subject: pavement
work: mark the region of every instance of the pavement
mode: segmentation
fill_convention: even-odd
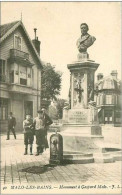
[[[10,140],[6,140],[6,135],[1,135],[1,184],[2,194],[7,193],[8,186],[12,186],[24,185],[26,186],[31,184],[36,185],[38,184],[43,186],[46,185],[55,185],[53,189],[54,190],[57,188],[62,194],[62,192],[59,185],[67,185],[67,186],[76,184],[80,184],[82,190],[83,186],[92,186],[97,184],[97,189],[93,189],[93,193],[98,191],[95,190],[109,190],[104,192],[108,194],[108,192],[116,193],[121,193],[121,161],[117,161],[113,163],[101,163],[79,164],[72,164],[53,166],[49,165],[49,159],[50,157],[48,148],[42,155],[35,156],[36,150],[36,146],[34,143],[33,150],[33,155],[23,155],[24,153],[23,134],[17,134],[17,139],[15,140],[12,134]],[[14,193],[12,187],[10,187],[8,191]],[[84,190],[87,190],[87,192],[82,192],[88,193],[87,187],[84,187]],[[48,140],[50,137],[51,133],[48,134]],[[62,191],[66,187],[62,187]],[[27,194],[27,191],[22,191]],[[31,189],[31,194],[33,191]],[[51,191],[54,193],[56,191]],[[89,192],[92,193],[92,190]],[[71,192],[73,192],[73,188],[72,190]],[[77,192],[81,193],[81,191]],[[47,191],[43,192],[46,193]],[[98,186],[101,185],[101,187]],[[35,144],[35,139],[34,142]],[[104,191],[99,191],[102,192]]]

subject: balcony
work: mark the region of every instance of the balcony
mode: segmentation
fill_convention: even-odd
[[[29,54],[19,50],[15,49],[10,49],[10,56],[8,60],[10,63],[14,63],[15,62],[20,63],[27,66],[33,66],[33,65],[29,60]]]
[[[9,89],[10,92],[17,93],[28,94],[32,94],[32,89],[33,88],[29,87],[23,85],[15,84],[10,84]]]
[[[19,50],[15,49],[10,49],[10,56],[14,58],[17,57],[27,60],[29,60],[29,54]]]

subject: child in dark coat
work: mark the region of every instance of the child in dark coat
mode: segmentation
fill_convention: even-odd
[[[32,150],[33,143],[34,139],[33,124],[33,120],[31,119],[31,115],[27,114],[26,117],[26,118],[23,122],[24,136],[25,151],[24,155],[27,155],[28,151],[28,145],[30,145],[30,155],[33,155]]]

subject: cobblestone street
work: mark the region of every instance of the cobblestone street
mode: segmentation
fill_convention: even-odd
[[[42,155],[38,156],[32,155],[23,155],[24,152],[23,137],[22,133],[17,135],[17,140],[14,140],[13,135],[11,135],[11,139],[7,141],[5,135],[1,136],[1,144],[2,148],[1,153],[1,182],[2,186],[11,185],[15,185],[38,184],[42,185],[53,184],[63,184],[67,185],[75,183],[79,183],[83,185],[87,185],[88,184],[93,185],[96,183],[100,185],[110,185],[112,190],[112,184],[117,190],[121,191],[121,161],[117,161],[113,163],[107,163],[75,164],[71,164],[53,167],[49,166],[49,150],[45,151]],[[36,152],[36,146],[34,145],[33,151]],[[28,168],[31,171],[25,172],[24,170]]]

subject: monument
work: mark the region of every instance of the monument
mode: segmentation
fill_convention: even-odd
[[[94,96],[94,80],[95,72],[100,65],[94,61],[89,59],[89,55],[86,50],[93,44],[96,38],[88,34],[89,27],[85,22],[80,25],[81,33],[81,37],[78,39],[76,44],[79,52],[78,56],[78,60],[72,63],[67,65],[70,72],[70,104],[69,108],[63,110],[63,125],[61,130],[61,134],[63,137],[63,143],[64,159],[70,160],[70,157],[76,154],[81,153],[84,155],[100,150],[100,145],[103,139],[101,127],[98,122],[97,112],[97,108],[95,107]],[[93,162],[94,158],[90,157],[88,162]]]
[[[50,105],[48,110],[50,111],[48,111],[49,115],[53,121],[58,120],[58,114],[56,106],[56,102],[52,100],[51,103],[51,105]]]
[[[89,56],[87,52],[87,48],[91,46],[94,42],[96,38],[88,34],[88,26],[86,23],[82,23],[80,27],[81,29],[81,36],[77,41],[77,45],[79,52],[78,57],[78,61],[75,62],[71,64],[68,64],[68,70],[69,68],[71,74],[70,83],[70,109],[64,109],[64,113],[63,117],[64,123],[81,124],[94,124],[98,124],[97,113],[94,102],[94,76],[95,72],[99,66],[99,64],[94,61],[89,59]]]

